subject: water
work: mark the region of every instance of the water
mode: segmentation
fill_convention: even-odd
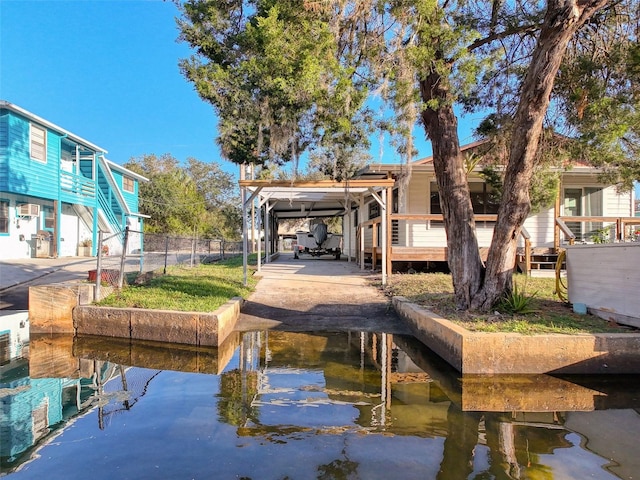
[[[43,478],[142,479],[465,479],[628,479],[640,477],[637,440],[640,436],[640,386],[639,377],[559,378],[544,376],[461,377],[413,338],[382,333],[294,333],[271,331],[233,335],[219,350],[63,336],[32,336],[28,344],[12,350],[14,357],[0,366],[0,472],[11,480]]]

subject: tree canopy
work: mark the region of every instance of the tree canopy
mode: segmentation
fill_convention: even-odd
[[[150,182],[140,183],[140,210],[151,217],[145,223],[145,231],[152,233],[178,234],[212,238],[237,239],[241,230],[241,215],[237,191],[231,174],[224,172],[217,163],[205,163],[190,157],[185,166],[181,166],[179,161],[169,154],[158,156],[152,154],[130,159],[124,166],[148,178]]]
[[[182,4],[181,39],[189,43],[196,54],[180,63],[185,76],[194,83],[201,97],[213,105],[220,119],[219,142],[228,158],[237,162],[263,163],[296,160],[303,150],[338,144],[347,151],[352,145],[365,145],[370,128],[386,128],[396,134],[398,149],[409,162],[414,154],[412,128],[419,119],[433,145],[433,158],[447,237],[448,255],[458,307],[488,309],[509,289],[518,236],[531,205],[530,190],[535,171],[546,162],[577,159],[599,165],[624,188],[639,178],[638,145],[639,0],[561,0],[505,2],[498,0],[189,0]],[[463,154],[460,149],[454,105],[466,112],[482,111],[489,114],[478,130],[495,148],[492,153],[505,166],[498,220],[486,265],[480,258]],[[373,96],[396,113],[391,121],[375,123],[366,99]],[[548,155],[541,154],[540,142],[559,134],[571,141],[546,143]]]

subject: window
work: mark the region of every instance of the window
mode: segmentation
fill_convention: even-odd
[[[0,234],[5,233],[9,233],[9,201],[5,200],[0,200]]]
[[[380,216],[380,206],[375,200],[370,203],[369,204],[369,212],[368,219],[370,220],[376,218]]]
[[[124,191],[133,193],[134,191],[134,182],[133,178],[125,176],[123,178],[123,187]]]
[[[49,207],[44,207],[43,210],[43,215],[44,219],[43,224],[44,228],[42,229],[51,231],[54,229],[55,223],[54,211],[53,208]]]
[[[497,214],[499,209],[500,199],[491,186],[483,182],[470,182],[469,185],[471,199],[474,213],[479,214]]]
[[[30,128],[30,157],[35,160],[42,162],[46,162],[47,158],[46,157],[46,130],[31,123]]]
[[[491,186],[481,182],[469,182],[470,195],[474,213],[477,214],[497,214],[499,206],[500,200],[499,196],[494,192]],[[437,184],[436,182],[431,182],[430,187],[430,214],[442,214]]]
[[[430,214],[442,214],[442,211],[440,203],[440,199],[437,184],[436,182],[430,182]]]

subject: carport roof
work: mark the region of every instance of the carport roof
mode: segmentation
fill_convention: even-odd
[[[357,196],[377,191],[394,185],[394,179],[358,179],[345,182],[337,182],[329,180],[317,181],[263,180],[239,180],[239,186],[251,192],[251,197],[259,196],[262,200],[269,201],[271,211],[277,218],[297,218],[334,216],[344,212],[347,198],[354,200]]]

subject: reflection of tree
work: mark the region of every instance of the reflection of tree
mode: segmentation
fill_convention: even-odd
[[[225,422],[235,426],[243,426],[248,418],[257,419],[258,415],[258,408],[251,406],[252,401],[257,393],[258,373],[254,371],[244,372],[237,369],[221,374],[221,381],[219,399],[217,406],[220,419]]]
[[[525,422],[524,416],[519,420],[513,418],[509,415],[500,413],[484,413],[484,420],[486,439],[486,444],[489,450],[489,468],[475,476],[475,480],[488,479],[516,479],[525,478],[545,479],[549,480],[554,478],[553,472],[549,466],[541,464],[539,460],[539,454],[551,454],[555,449],[571,447],[571,443],[565,439],[566,429],[558,427],[552,428],[554,424],[546,421],[540,423],[539,428]]]
[[[478,426],[483,413],[475,412],[464,412],[452,402],[449,406],[447,415],[448,425],[448,434],[444,443],[444,448],[443,457],[437,477],[442,480],[467,478],[473,472],[473,460],[474,450],[478,442]]]

